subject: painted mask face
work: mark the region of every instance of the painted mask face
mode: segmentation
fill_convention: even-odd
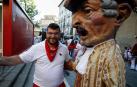
[[[59,43],[58,42],[60,38],[60,34],[59,30],[55,30],[50,28],[48,28],[48,30],[46,34],[46,38],[49,44],[50,43],[51,45],[55,45]]]
[[[101,0],[87,0],[86,2],[74,12],[71,13],[73,13],[72,24],[75,29],[76,27],[76,30],[80,37],[80,42],[82,45],[89,46],[93,46],[98,44],[104,41],[109,39],[114,38],[115,34],[116,18],[114,17],[108,17],[104,16],[103,10],[101,6],[102,6],[102,4]]]

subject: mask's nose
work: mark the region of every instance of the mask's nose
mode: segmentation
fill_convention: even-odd
[[[73,14],[72,20],[72,24],[73,28],[74,28],[78,29],[76,28],[81,25],[82,21],[81,20],[80,15],[77,14]]]

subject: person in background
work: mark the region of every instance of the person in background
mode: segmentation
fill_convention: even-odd
[[[42,41],[42,32],[39,32],[39,35],[34,37],[34,44],[38,43]]]
[[[77,42],[73,39],[69,45],[68,46],[69,54],[73,59],[74,57],[74,49],[76,48]]]
[[[133,58],[132,57],[133,63],[131,65],[131,69],[133,69],[137,71],[137,36],[135,37],[136,41],[136,42],[131,49],[131,53]]]
[[[72,24],[73,28],[75,28],[77,32],[80,37],[80,42],[85,48],[79,57],[80,57],[78,63],[74,64],[73,67],[69,67],[76,71],[77,73],[75,84],[75,87],[125,87],[125,64],[121,54],[121,52],[117,43],[115,39],[116,33],[118,30],[121,24],[130,16],[132,9],[133,8],[135,7],[135,3],[131,0],[65,0],[64,5],[66,8],[72,12]]]
[[[73,39],[73,36],[71,37],[67,40],[67,46],[69,46]]]
[[[126,47],[125,46],[124,57],[125,63],[126,61],[129,65],[130,67],[131,65],[131,61],[133,64],[133,61],[131,60],[133,60],[131,52],[131,48],[129,47],[130,48]]]
[[[125,47],[124,50],[124,59],[126,63],[128,60],[128,47]]]
[[[127,58],[128,60],[127,61],[130,67],[134,62],[135,60],[133,58],[131,52],[131,48],[130,46],[127,50]]]
[[[43,42],[46,38],[46,31],[42,31],[41,35],[43,36],[41,38]]]
[[[33,87],[65,87],[64,82],[63,84],[64,75],[63,71],[64,67],[64,62],[68,61],[69,55],[69,51],[68,53],[67,47],[59,42],[60,38],[60,28],[57,23],[52,23],[50,24],[49,24],[47,29],[46,36],[46,40],[43,41],[39,43],[34,45],[27,50],[22,53],[21,54],[8,57],[0,57],[0,65],[9,66],[15,65],[23,63],[28,63],[34,61],[35,61],[35,69],[34,74]]]
[[[74,61],[78,53],[82,48],[82,47],[77,39],[76,42],[77,43],[75,48],[74,51],[73,55]]]

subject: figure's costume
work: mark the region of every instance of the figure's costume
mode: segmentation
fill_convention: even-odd
[[[106,41],[99,44],[93,47],[93,49],[91,49],[92,53],[87,53],[88,60],[86,66],[83,66],[83,69],[79,69],[79,65],[80,61],[76,67],[77,73],[78,73],[76,78],[75,87],[125,87],[125,65],[123,59],[121,55],[121,52],[118,45],[116,43],[114,39],[112,39],[107,41]],[[85,68],[85,72],[81,74],[80,73],[82,72]],[[86,51],[84,54],[87,52],[89,52],[90,51]],[[81,60],[80,57],[79,59]],[[80,68],[82,67],[81,65]]]

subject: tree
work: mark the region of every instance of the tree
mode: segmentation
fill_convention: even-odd
[[[34,15],[35,17],[38,13],[38,9],[37,11],[36,6],[34,0],[19,0],[20,3],[25,10],[32,20],[34,20]]]

